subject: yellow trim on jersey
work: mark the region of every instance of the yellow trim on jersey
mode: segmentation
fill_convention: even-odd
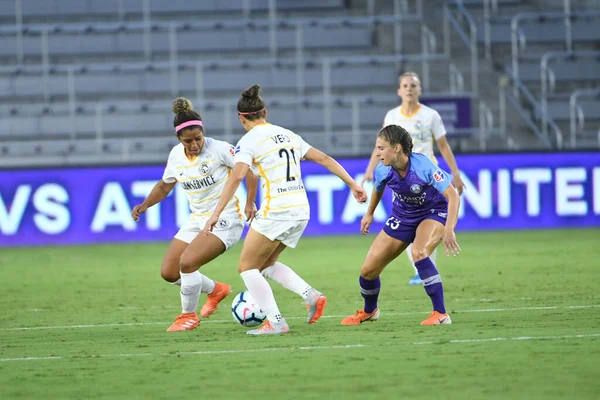
[[[287,165],[287,161],[284,162],[280,164],[278,164],[267,169],[264,169],[264,172],[269,171],[276,168]]]
[[[219,194],[219,195],[203,199],[199,201],[194,201],[190,199],[190,203],[196,204],[200,204],[204,202],[216,199],[221,197],[221,194]]]
[[[412,113],[409,115],[403,113],[401,106],[399,110],[401,115],[408,118],[412,118],[415,115],[421,110],[422,106],[423,105],[419,104],[418,108]]]
[[[176,169],[187,168],[198,166],[200,164],[199,162],[197,163],[188,165],[176,166]]]
[[[255,158],[260,158],[266,155],[279,150],[283,149],[287,149],[296,150],[299,152],[300,152],[300,148],[292,145],[288,145],[290,146],[286,146],[278,147],[274,149],[268,151],[262,154],[255,156]]]
[[[209,216],[213,214],[213,211],[209,211],[209,212],[202,213],[198,213],[194,212],[192,214],[196,216],[202,217],[205,216]]]
[[[241,220],[243,219],[239,202],[239,199],[234,193],[235,205],[238,214],[238,218]],[[228,172],[227,178],[229,179],[230,175],[231,177],[232,169],[228,167],[227,168],[227,174]],[[221,196],[216,196],[219,197]]]
[[[264,179],[263,187],[266,186],[265,195],[266,193],[266,198],[264,212],[264,217],[266,217],[269,209],[271,199],[270,188],[270,183],[267,176],[265,170],[261,167],[263,166],[255,161],[253,161],[253,164],[256,165],[259,171],[259,175]]]
[[[270,209],[273,210],[279,210],[292,208],[301,207],[305,207],[310,205],[307,203],[305,204],[295,205],[287,206],[283,206]]]
[[[199,155],[197,155],[191,158],[189,158],[185,149],[185,147],[183,147],[184,155],[186,158],[187,159],[191,162],[193,162],[197,159]],[[200,151],[202,150],[201,148]]]

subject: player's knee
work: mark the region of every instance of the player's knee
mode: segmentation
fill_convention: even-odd
[[[360,273],[362,277],[368,280],[372,280],[376,278],[379,274],[377,271],[373,270],[372,269],[365,266],[363,266]]]
[[[179,267],[180,272],[185,273],[191,273],[197,270],[198,269],[198,265],[197,265],[188,257],[184,255],[180,256]]]
[[[413,245],[411,253],[413,260],[413,262],[416,262],[428,257],[427,251],[426,248],[422,247],[418,247],[413,244]]]

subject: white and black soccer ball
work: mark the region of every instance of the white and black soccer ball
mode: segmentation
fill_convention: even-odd
[[[260,325],[266,318],[266,314],[256,303],[248,291],[245,291],[238,294],[234,299],[232,303],[232,314],[235,320],[243,326],[250,327]]]

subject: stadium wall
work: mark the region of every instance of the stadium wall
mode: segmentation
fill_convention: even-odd
[[[136,224],[130,216],[131,208],[142,201],[162,175],[163,166],[124,166],[0,171],[0,246],[10,246],[170,240],[188,216],[186,196],[178,185],[172,194],[160,204],[152,208]],[[513,154],[458,155],[457,159],[467,188],[462,200],[458,230],[526,229],[600,226],[600,153],[519,153]],[[306,231],[306,235],[359,234],[360,220],[367,206],[356,203],[344,183],[320,166],[308,162],[302,164],[305,187],[311,203],[311,221]],[[387,190],[384,199],[377,210],[371,231],[376,232],[384,225],[389,213],[392,195]],[[340,162],[359,181],[367,163],[367,159],[347,159]],[[241,188],[239,194],[245,198],[245,189]]]

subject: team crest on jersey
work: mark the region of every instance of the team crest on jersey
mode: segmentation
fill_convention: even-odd
[[[228,227],[229,223],[227,220],[223,219],[219,219],[217,223],[217,226],[222,229],[224,229]]]
[[[418,119],[415,123],[415,129],[417,130],[421,130],[423,126],[423,123],[419,120]]]
[[[422,189],[421,186],[417,184],[414,184],[410,186],[410,188],[411,192],[415,194],[419,194],[420,193]]]
[[[434,178],[436,182],[440,182],[444,180],[444,174],[442,170],[438,169],[433,175],[433,179]]]
[[[200,167],[200,170],[202,174],[206,174],[208,173],[210,169],[208,164],[207,163],[203,163]]]

